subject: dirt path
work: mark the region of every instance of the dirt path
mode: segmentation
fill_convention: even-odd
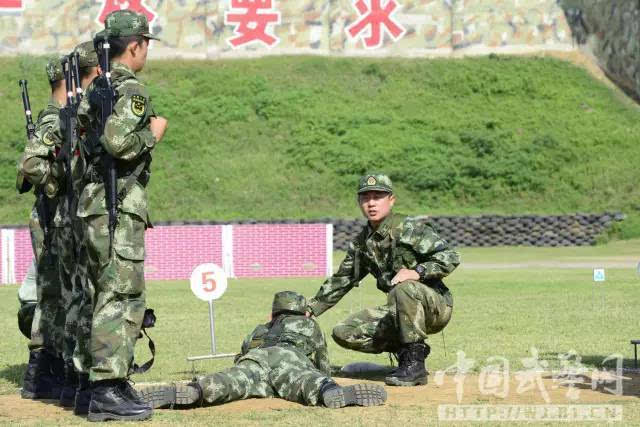
[[[542,375],[541,383],[529,382],[530,388],[524,391],[518,389],[525,383],[513,375],[509,379],[508,389],[505,389],[502,375],[491,378],[468,374],[462,382],[450,375],[444,376],[440,385],[434,376],[430,377],[430,382],[427,386],[401,388],[397,387],[386,387],[388,395],[387,406],[400,407],[432,407],[442,404],[498,404],[502,405],[525,404],[535,405],[546,404],[599,404],[614,403],[618,404],[637,403],[640,396],[640,373],[625,374],[622,380],[623,395],[615,395],[604,388],[615,389],[615,383],[599,384],[595,391],[591,389],[592,380],[603,379],[612,381],[612,377],[582,377],[579,383],[572,387],[560,384],[548,375]],[[39,423],[50,421],[60,423],[71,422],[77,419],[70,410],[63,409],[53,402],[22,400],[18,394],[0,395],[0,422]],[[199,413],[207,411],[220,414],[250,411],[277,410],[300,408],[299,404],[277,399],[251,399],[218,406],[193,409]],[[497,393],[506,391],[506,397],[502,398],[488,392],[480,387],[489,383],[500,385],[493,390]],[[353,384],[361,380],[340,378],[336,380],[342,385]],[[376,409],[376,411],[385,411],[384,406]],[[548,393],[546,400],[544,392]],[[573,401],[572,396],[578,398]]]

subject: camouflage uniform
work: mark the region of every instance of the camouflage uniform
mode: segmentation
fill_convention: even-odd
[[[93,83],[89,88],[79,107],[78,118],[80,126],[87,130],[87,141],[83,144],[87,154],[86,182],[79,199],[77,215],[82,219],[87,235],[86,239],[89,279],[94,285],[92,326],[90,347],[93,360],[90,375],[90,381],[124,378],[128,375],[133,356],[134,346],[140,330],[145,307],[144,260],[144,231],[150,224],[147,208],[147,196],[145,187],[149,179],[150,154],[155,145],[156,141],[150,129],[150,119],[155,115],[147,89],[137,80],[133,71],[123,64],[114,62],[111,72],[111,79],[116,95],[113,114],[109,117],[105,125],[104,135],[98,135],[99,106],[90,102]],[[117,224],[113,239],[113,247],[111,253],[104,180],[105,171],[101,161],[106,152],[114,157],[118,176],[117,183],[119,196]]]
[[[345,258],[336,273],[324,282],[314,298],[310,299],[308,309],[317,317],[334,305],[369,273],[376,277],[378,289],[387,294],[387,304],[366,309],[352,315],[334,327],[332,337],[342,347],[368,353],[397,352],[403,345],[423,341],[429,335],[441,331],[448,323],[451,317],[453,302],[450,292],[441,279],[453,271],[460,262],[458,253],[450,248],[448,244],[436,234],[432,227],[413,218],[391,213],[379,225],[376,230],[367,224],[350,244]],[[415,269],[419,267],[423,272],[419,281],[407,280],[392,286],[391,280],[400,269]]]
[[[386,394],[380,386],[364,384],[345,388],[339,387],[330,377],[330,365],[325,338],[317,322],[303,314],[307,302],[302,295],[289,291],[276,293],[272,307],[272,319],[268,324],[259,325],[243,341],[240,354],[236,358],[234,366],[221,372],[202,377],[185,386],[152,386],[142,390],[142,397],[155,407],[186,405],[197,403],[218,404],[249,398],[277,397],[311,406],[323,405],[336,408],[352,404],[367,406],[381,404],[386,400]]]
[[[323,403],[318,401],[320,388],[330,375],[330,367],[325,339],[317,322],[303,315],[291,314],[281,314],[269,323],[257,326],[254,331],[245,338],[241,350],[241,355],[232,368],[198,379],[203,391],[204,400],[210,404],[216,404],[254,397],[279,397],[284,399],[309,405],[317,405]]]
[[[46,347],[54,354],[60,353],[62,349],[65,316],[61,304],[61,289],[57,259],[56,230],[52,228],[49,247],[45,248],[45,240],[36,203],[32,210],[29,225],[37,270],[37,301],[29,347],[31,351]],[[60,145],[61,138],[59,124],[59,116],[60,106],[52,98],[46,107],[39,115],[35,127],[35,137],[27,143],[21,162],[21,172],[27,180],[36,186],[35,193],[44,192],[49,214],[53,216],[58,202],[57,194],[59,173],[53,161],[55,154],[55,147]],[[47,68],[50,81],[60,80],[61,72],[59,61],[50,61]]]
[[[72,170],[73,192],[73,206],[68,207],[67,188],[60,191],[58,209],[54,218],[54,224],[58,228],[57,239],[59,250],[59,265],[63,304],[66,313],[63,355],[66,364],[73,364],[77,372],[88,373],[91,366],[91,360],[89,346],[90,337],[92,304],[91,299],[93,290],[88,279],[86,264],[88,259],[84,244],[84,224],[76,215],[77,203],[83,184],[84,162],[78,146],[72,147],[73,155],[71,164]],[[97,55],[93,46],[93,42],[89,41],[78,45],[74,51],[78,53],[78,66],[81,70],[88,67],[96,67],[98,63]],[[85,134],[78,128],[78,139]]]

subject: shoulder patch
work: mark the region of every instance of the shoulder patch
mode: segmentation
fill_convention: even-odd
[[[52,146],[55,144],[56,140],[56,139],[52,133],[51,131],[47,131],[42,138],[43,143],[48,146]]]
[[[131,100],[131,109],[133,114],[139,117],[145,116],[144,115],[146,111],[146,98],[140,95],[132,95]]]

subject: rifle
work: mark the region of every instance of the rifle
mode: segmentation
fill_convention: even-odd
[[[91,93],[100,106],[100,116],[98,132],[99,137],[103,135],[107,119],[112,115],[116,94],[111,82],[110,60],[109,55],[110,49],[110,45],[108,41],[108,35],[105,31],[102,40],[96,40],[96,50],[99,56],[102,73],[96,80],[96,84],[94,89]],[[114,235],[117,222],[117,205],[118,201],[117,178],[115,160],[110,154],[103,150],[102,157],[104,172],[104,179],[106,202],[106,206],[108,211],[109,249],[110,256],[112,254]]]
[[[61,130],[64,136],[64,142],[62,146],[57,161],[64,163],[67,206],[69,225],[73,222],[75,207],[75,191],[73,183],[72,162],[76,148],[78,147],[77,130],[77,111],[79,103],[81,99],[82,90],[79,86],[79,79],[77,63],[79,55],[75,52],[61,60],[65,77],[65,83],[67,90],[67,99],[66,106],[60,110],[60,116]],[[76,254],[76,243],[72,232],[72,252]],[[76,96],[74,100],[73,84],[76,88]]]
[[[51,252],[51,236],[49,227],[50,217],[49,205],[43,188],[39,188],[36,192],[36,210],[38,214],[40,225],[43,231],[44,237],[44,251],[46,251],[46,262],[52,263]],[[19,83],[22,89],[22,95],[23,105],[25,112],[27,137],[30,142],[35,137],[35,125],[32,120],[32,113],[30,105],[30,100],[26,80],[20,80]],[[28,191],[32,188],[32,184],[25,180],[23,180],[20,190],[21,194]]]
[[[35,125],[32,120],[32,114],[26,80],[20,80],[19,83],[21,87],[22,91],[22,96],[23,106],[25,114],[26,126],[27,139],[31,141],[35,134]],[[20,171],[17,185],[19,194],[23,194],[30,191],[33,186],[29,181],[25,179]]]

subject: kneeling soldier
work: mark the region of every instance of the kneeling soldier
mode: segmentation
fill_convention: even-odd
[[[367,383],[344,387],[338,385],[330,378],[330,367],[325,338],[315,319],[305,317],[306,299],[301,295],[289,290],[275,294],[272,306],[272,319],[269,323],[257,326],[253,332],[246,337],[233,367],[195,380],[188,384],[155,385],[142,389],[141,396],[155,408],[195,406],[205,404],[219,404],[249,398],[277,397],[291,401],[314,406],[323,405],[330,408],[338,408],[350,405],[369,406],[383,404],[387,398],[383,386]]]
[[[400,366],[385,379],[387,385],[408,386],[427,384],[425,360],[431,349],[425,342],[427,336],[439,332],[448,324],[452,313],[453,299],[448,289],[441,280],[455,269],[460,263],[459,254],[428,225],[409,217],[393,213],[392,209],[395,201],[390,178],[383,174],[371,173],[360,178],[357,194],[361,210],[368,222],[350,244],[345,258],[336,273],[325,281],[314,298],[309,300],[307,315],[319,316],[334,305],[369,273],[377,279],[377,288],[387,295],[387,304],[355,313],[334,327],[332,337],[342,347],[366,353],[392,352],[398,356]]]

